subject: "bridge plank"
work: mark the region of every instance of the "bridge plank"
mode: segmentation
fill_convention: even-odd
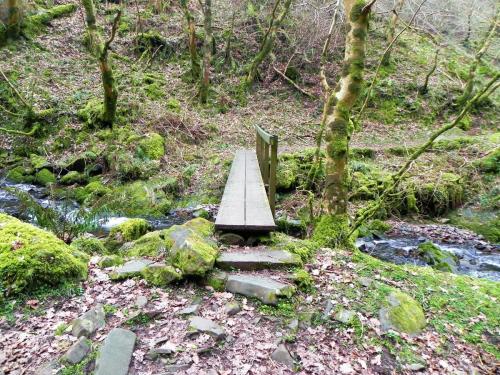
[[[219,209],[215,224],[217,229],[222,230],[247,231],[267,231],[274,230],[276,227],[270,207],[255,152],[252,150],[239,150],[236,153],[226,185]]]

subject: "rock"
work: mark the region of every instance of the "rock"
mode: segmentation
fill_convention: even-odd
[[[293,332],[297,332],[299,328],[299,321],[298,319],[294,319],[288,324],[288,328]]]
[[[356,314],[354,311],[342,309],[336,313],[334,317],[335,319],[336,320],[342,323],[347,324],[351,322],[352,320],[356,315]]]
[[[165,152],[165,140],[160,134],[156,133],[150,133],[145,136],[145,138],[140,141],[138,147],[138,151],[141,155],[151,160],[156,160],[160,159],[164,156]]]
[[[229,252],[224,252],[217,258],[216,262],[219,267],[223,269],[259,270],[261,269],[278,268],[298,266],[302,264],[301,259],[298,255],[282,250],[239,250],[241,251]]]
[[[82,173],[75,171],[71,171],[66,174],[60,179],[60,184],[66,185],[81,184],[86,182],[87,181],[87,177]]]
[[[351,374],[355,372],[350,363],[342,363],[344,364],[340,365],[339,370],[341,374]]]
[[[42,169],[36,173],[35,178],[36,182],[42,185],[47,186],[52,184],[56,182],[57,181],[55,175],[49,170],[45,168],[43,169]]]
[[[147,297],[141,295],[137,297],[135,301],[135,305],[139,308],[142,308],[146,306],[148,302]]]
[[[417,372],[420,371],[424,370],[426,368],[425,364],[419,363],[413,363],[411,364],[407,364],[409,365],[405,366],[408,370]]]
[[[431,242],[425,242],[418,245],[418,255],[428,264],[434,268],[441,271],[450,272],[457,272],[458,262],[456,256],[449,252],[441,249],[436,245]]]
[[[187,363],[189,364],[180,364],[166,365],[165,368],[166,373],[161,375],[169,374],[173,374],[179,372],[188,370],[192,365],[192,363]]]
[[[127,242],[133,241],[138,239],[149,231],[151,227],[147,220],[140,218],[134,218],[132,219],[128,219],[122,223],[112,228],[104,244],[106,248],[112,251],[117,249]]]
[[[97,254],[99,255],[104,254],[108,251],[107,250],[101,240],[91,235],[86,234],[78,237],[71,242],[71,246],[78,250],[90,255]]]
[[[4,213],[0,213],[0,283],[3,287],[2,294],[14,295],[20,293],[34,290],[42,287],[53,288],[65,283],[80,281],[86,278],[88,256],[66,244],[51,233],[19,220]]]
[[[371,278],[365,277],[359,277],[358,280],[359,283],[363,286],[368,288],[369,287],[373,284],[373,280]]]
[[[279,232],[285,233],[289,235],[298,236],[305,235],[307,227],[305,223],[301,220],[295,219],[290,218],[285,216],[286,217],[280,217],[276,219],[276,224]]]
[[[327,319],[330,315],[334,307],[334,305],[333,301],[329,300],[327,300],[322,316],[323,319]]]
[[[294,369],[295,363],[294,365],[294,360],[290,354],[288,350],[284,344],[280,344],[271,355],[271,358],[275,361],[285,365],[287,367],[292,370]]]
[[[182,278],[182,274],[172,266],[161,263],[155,263],[146,267],[141,273],[145,280],[152,285],[160,287],[164,287]]]
[[[99,303],[95,308],[91,309],[83,314],[82,316],[74,320],[72,324],[72,335],[78,337],[84,336],[89,337],[97,330],[103,328],[105,325],[105,314],[103,306]]]
[[[217,270],[215,270],[209,274],[205,280],[205,284],[211,287],[215,290],[218,291],[223,291],[225,288],[225,286],[228,276],[229,275],[225,272]]]
[[[211,320],[207,319],[198,316],[194,316],[190,318],[190,324],[188,330],[191,333],[197,333],[199,332],[206,333],[213,337],[217,340],[221,340],[225,338],[226,334],[223,328]]]
[[[208,220],[210,217],[210,213],[206,209],[202,208],[193,212],[192,216],[195,218],[203,218]]]
[[[247,275],[231,275],[227,277],[226,290],[233,293],[237,293],[251,297],[256,297],[264,303],[274,305],[278,303],[278,297],[289,297],[294,293],[295,289],[294,287],[286,284],[284,284],[270,278],[266,277]]]
[[[392,291],[386,299],[384,307],[379,310],[379,318],[381,325],[381,329],[385,332],[391,329],[394,330],[412,335],[418,334],[425,326],[426,324],[424,313],[419,303],[405,293],[398,291]]]
[[[70,347],[68,351],[65,353],[61,359],[61,361],[72,365],[76,364],[80,362],[87,356],[91,349],[91,341],[85,337],[80,337],[80,339]]]
[[[190,305],[185,308],[182,309],[175,314],[179,315],[189,315],[198,313],[202,301],[201,298],[196,298]]]
[[[110,267],[122,265],[124,262],[123,258],[117,255],[106,255],[99,259],[98,266],[102,268],[108,268]]]
[[[219,241],[223,244],[228,245],[244,245],[245,241],[244,237],[234,233],[224,233],[219,237]]]
[[[225,305],[224,310],[228,316],[232,316],[236,314],[241,311],[241,307],[237,301],[231,301],[233,302],[229,302]]]
[[[110,274],[110,278],[113,280],[120,280],[134,277],[140,275],[142,271],[146,269],[149,265],[153,264],[153,261],[143,258],[138,259],[130,260]]]
[[[50,362],[43,364],[32,372],[35,375],[55,375],[59,373],[61,368],[60,364],[55,360]]]
[[[146,355],[147,358],[151,360],[155,360],[159,357],[164,356],[168,356],[176,352],[176,347],[171,345],[166,345],[165,347],[155,348],[150,349]]]
[[[95,375],[127,375],[129,370],[129,365],[131,360],[136,338],[136,334],[128,330],[120,328],[113,328],[104,341],[99,351],[96,361]]]

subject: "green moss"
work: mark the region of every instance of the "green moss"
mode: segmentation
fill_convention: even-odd
[[[213,235],[215,227],[213,223],[206,219],[199,217],[194,219],[193,219],[185,223],[183,226],[191,229],[198,233],[200,235],[206,237]]]
[[[35,178],[36,182],[42,185],[47,186],[56,182],[56,178],[54,174],[49,170],[45,168],[43,169],[42,169],[36,173]]]
[[[84,187],[75,189],[75,199],[80,203],[84,203],[84,202],[93,200],[93,199],[105,196],[107,194],[111,193],[111,189],[105,186],[99,181],[92,181]]]
[[[394,290],[389,295],[386,300],[384,308],[381,311],[381,317],[382,325],[384,325],[384,320],[387,319],[388,328],[396,329],[398,331],[410,334],[417,334],[425,327],[426,323],[424,313],[419,303],[405,293]]]
[[[0,277],[1,289],[7,294],[14,294],[28,291],[47,286],[55,286],[70,282],[79,281],[86,277],[87,265],[75,257],[71,248],[52,234],[0,212]]]
[[[112,251],[116,250],[118,248],[125,243],[135,240],[139,238],[148,232],[151,228],[150,224],[145,219],[139,218],[128,219],[128,220],[117,226],[112,228],[109,235],[106,239],[104,244],[106,248]]]
[[[300,290],[304,292],[308,292],[312,290],[314,286],[314,282],[312,278],[308,272],[306,270],[302,269],[297,269],[293,274],[292,278],[294,282]]]
[[[60,183],[64,185],[68,185],[84,183],[87,179],[85,175],[79,172],[75,171],[70,171],[60,179]]]
[[[156,133],[151,133],[146,135],[144,139],[139,142],[138,148],[138,152],[145,157],[152,160],[157,160],[162,158],[165,154],[165,143],[164,138],[160,135]]]
[[[158,100],[164,97],[165,93],[161,83],[157,81],[154,82],[146,85],[144,88],[146,94],[149,98],[154,100]]]
[[[456,257],[452,253],[442,250],[431,242],[424,242],[418,246],[419,255],[426,263],[430,265],[434,268],[441,271],[449,272],[453,272],[456,268],[458,264]]]
[[[470,230],[485,237],[489,241],[493,243],[500,243],[500,219],[498,214],[499,213],[493,210],[483,210],[461,209],[449,216],[451,224]]]
[[[307,240],[303,240],[292,237],[283,233],[275,232],[271,234],[270,240],[262,242],[269,243],[273,248],[285,250],[294,254],[299,255],[302,261],[305,262],[309,260],[316,251],[318,246],[313,241]]]
[[[181,105],[179,101],[177,99],[173,98],[169,98],[166,103],[168,110],[176,113],[180,113],[181,109]]]
[[[500,147],[494,150],[478,160],[474,162],[474,166],[476,166],[481,172],[486,173],[490,173],[498,175],[500,171]]]
[[[82,252],[90,255],[97,254],[105,254],[107,251],[102,241],[95,237],[91,236],[80,236],[72,241],[71,246]]]
[[[149,266],[142,271],[142,275],[146,281],[152,285],[160,287],[164,287],[182,278],[182,274],[173,267],[169,265],[157,263]]]
[[[78,110],[77,115],[85,124],[91,128],[98,126],[102,122],[104,110],[104,105],[102,101],[98,99],[94,98],[88,101],[82,108]]]
[[[214,271],[210,273],[209,273],[207,277],[205,279],[205,284],[212,287],[215,291],[223,291],[225,290],[225,286],[227,279],[227,275],[225,272],[219,271]]]
[[[6,177],[13,182],[18,183],[33,183],[35,179],[36,178],[30,174],[34,171],[32,169],[26,168],[22,166],[18,166],[8,171]]]
[[[358,237],[366,237],[371,235],[375,233],[380,234],[384,233],[390,230],[391,230],[392,226],[388,223],[378,219],[375,219],[366,224],[362,225],[358,230]]]
[[[53,19],[68,15],[76,10],[77,8],[76,4],[64,4],[55,6],[45,11],[30,16],[25,19],[22,26],[23,34],[29,37],[32,37],[39,33],[42,26],[48,25]]]
[[[100,259],[98,263],[99,267],[104,268],[105,268],[122,265],[124,262],[123,258],[118,255],[105,255]]]
[[[278,191],[287,191],[292,188],[296,187],[298,180],[299,167],[295,159],[285,159],[279,161],[277,172],[277,187],[276,185]]]
[[[352,246],[352,239],[348,239],[347,236],[349,232],[349,224],[347,215],[323,215],[315,226],[312,238],[319,246],[336,248],[338,246]]]
[[[34,154],[30,154],[30,161],[33,168],[37,169],[41,169],[49,166],[47,159],[39,155]]]

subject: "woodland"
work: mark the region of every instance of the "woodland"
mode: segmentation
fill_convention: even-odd
[[[220,375],[307,374],[497,374],[500,367],[500,115],[500,3],[489,0],[0,0],[0,375],[124,375],[193,374]],[[272,226],[248,225],[268,212]],[[236,230],[239,210],[246,223]],[[245,192],[234,199],[235,184]]]

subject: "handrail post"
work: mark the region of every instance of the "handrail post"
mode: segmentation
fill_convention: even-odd
[[[277,163],[278,163],[277,156],[277,150],[278,142],[276,137],[271,144],[270,160],[269,181],[269,204],[274,218],[275,214],[275,205],[276,185]]]
[[[277,167],[278,161],[277,157],[278,145],[278,137],[275,135],[271,135],[255,124],[256,134],[256,151],[259,167],[264,184],[268,187],[268,200],[274,218],[275,214],[276,195]]]

